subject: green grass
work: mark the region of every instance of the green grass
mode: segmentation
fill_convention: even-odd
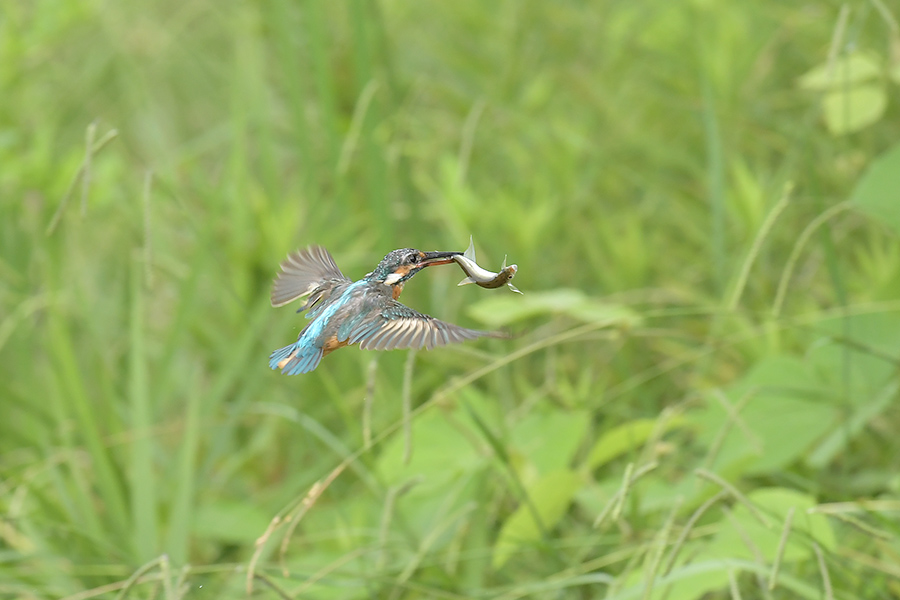
[[[897,473],[900,375],[899,150],[897,10],[883,2],[788,4],[777,2],[465,2],[461,3],[266,1],[116,3],[0,0],[0,505],[0,598],[220,598],[263,597],[366,598],[872,598],[900,595],[900,477]],[[407,286],[404,303],[468,327],[506,327],[517,336],[418,353],[335,352],[313,374],[288,378],[267,369],[268,353],[294,339],[305,320],[268,304],[270,282],[285,253],[313,242],[327,246],[347,275],[358,279],[393,248],[464,249],[472,233],[482,265],[494,269],[507,253],[525,296],[454,285],[462,275],[454,268],[428,270]],[[887,109],[845,136],[836,110],[863,110],[846,100],[860,84],[888,95]],[[841,82],[802,86],[797,80],[815,67],[844,64],[855,50],[870,56],[878,71],[862,84],[841,66]]]

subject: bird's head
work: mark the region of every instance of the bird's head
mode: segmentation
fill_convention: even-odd
[[[404,283],[425,267],[449,263],[453,262],[452,256],[463,254],[459,252],[425,252],[410,248],[405,248],[392,251],[386,255],[373,271],[365,277],[371,281],[378,281],[392,286]]]

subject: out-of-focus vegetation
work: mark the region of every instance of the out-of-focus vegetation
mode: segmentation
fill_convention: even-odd
[[[820,1],[397,2],[1,0],[0,19],[0,598],[223,598],[258,597],[323,598],[883,598],[900,595],[900,408],[900,28],[898,7],[882,0]],[[288,378],[267,369],[268,352],[293,340],[305,321],[291,310],[269,307],[269,284],[286,252],[314,242],[327,246],[347,275],[358,279],[397,246],[462,251],[471,233],[488,269],[508,254],[525,295],[455,285],[462,274],[454,267],[430,269],[409,283],[403,301],[440,318],[474,327],[505,327],[519,335],[413,355],[341,350],[308,375]]]

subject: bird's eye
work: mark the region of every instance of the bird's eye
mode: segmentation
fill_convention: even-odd
[[[419,262],[419,255],[417,254],[410,254],[408,258],[408,261],[413,264],[415,264]]]

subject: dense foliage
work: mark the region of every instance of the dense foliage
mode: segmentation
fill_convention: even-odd
[[[252,597],[329,598],[883,598],[900,595],[900,248],[900,11],[889,2],[660,0],[449,2],[209,1],[0,0],[0,598],[231,598]],[[456,284],[462,273],[453,266],[428,269],[405,286],[404,303],[465,326],[506,328],[516,336],[419,353],[336,351],[312,374],[288,378],[266,368],[269,352],[292,341],[305,321],[290,308],[269,307],[269,284],[286,252],[315,242],[330,248],[345,273],[358,279],[395,247],[462,251],[473,234],[483,266],[496,269],[508,253],[524,296]]]

